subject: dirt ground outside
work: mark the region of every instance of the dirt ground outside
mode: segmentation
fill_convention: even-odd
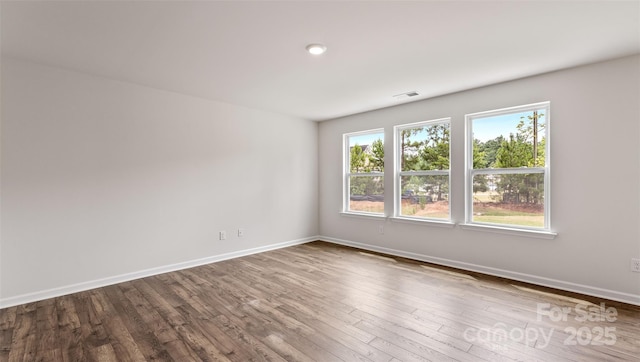
[[[349,207],[350,211],[357,211],[377,213],[384,213],[384,201],[358,201],[350,200],[350,205]]]
[[[438,218],[447,219],[449,218],[449,201],[442,201],[430,202],[423,204],[410,203],[409,200],[402,200],[402,206],[401,215],[405,216],[418,217]]]
[[[502,211],[505,212],[529,214],[544,214],[544,206],[540,204],[526,204],[522,203],[518,204],[511,204],[491,202],[474,202],[474,213],[478,213],[482,212],[489,213],[493,213]]]
[[[539,204],[507,204],[490,201],[481,202],[477,201],[473,203],[473,221],[498,224],[540,227],[544,227],[544,206]],[[431,202],[424,204],[418,204],[410,203],[409,200],[402,200],[401,216],[449,219],[449,201],[444,201]],[[350,211],[357,211],[377,213],[384,213],[384,201],[352,201],[350,203]]]
[[[402,200],[402,206],[401,215],[405,216],[437,218],[449,218],[449,205],[448,201],[431,202],[424,204],[415,204],[411,203],[407,200]],[[384,213],[384,202],[380,201],[356,201],[350,200],[350,211],[358,211],[380,213]]]

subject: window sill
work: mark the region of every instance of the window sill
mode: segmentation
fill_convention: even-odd
[[[460,228],[467,230],[474,230],[478,231],[499,233],[504,234],[521,236],[537,238],[544,239],[554,239],[557,235],[557,233],[549,231],[537,230],[520,229],[498,226],[487,225],[477,224],[459,224]]]
[[[348,217],[360,218],[369,219],[386,219],[386,216],[383,214],[366,213],[346,212],[340,212],[340,215]]]
[[[453,228],[456,224],[448,220],[444,220],[424,219],[404,217],[389,217],[392,222],[406,223],[420,225],[426,225],[440,227]]]

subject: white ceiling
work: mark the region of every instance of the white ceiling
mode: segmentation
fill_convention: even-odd
[[[398,104],[393,95],[409,91],[419,91],[421,99],[555,70],[633,54],[640,53],[640,2],[578,1],[536,2],[521,1],[413,2],[386,1],[364,2],[293,1],[219,2],[110,2],[49,2],[2,2],[1,7],[1,49],[5,55],[210,99],[316,120],[323,120]],[[310,56],[304,47],[313,41],[325,44],[329,49],[323,56]]]

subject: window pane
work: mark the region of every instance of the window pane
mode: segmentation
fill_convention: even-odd
[[[428,125],[400,130],[399,136],[401,156],[401,171],[422,170],[449,170],[449,148],[450,132],[448,123],[440,123],[438,124]]]
[[[379,213],[384,213],[384,177],[380,176],[350,176],[349,179],[350,198],[349,203],[349,211],[359,211]]]
[[[473,120],[472,127],[474,141],[473,146],[473,169],[490,168],[545,167],[546,119],[546,109],[541,109],[477,118]]]
[[[544,173],[535,173],[532,174],[475,175],[473,179],[473,199],[472,222],[478,222],[535,227],[544,227]]]
[[[350,173],[357,173],[380,172],[384,171],[384,133],[372,133],[355,136],[350,136],[348,140],[350,153]]]
[[[415,217],[436,218],[449,219],[449,175],[430,175],[428,176],[401,176],[401,206],[400,215]]]

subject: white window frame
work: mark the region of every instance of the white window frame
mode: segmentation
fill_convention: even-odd
[[[384,172],[352,173],[350,169],[350,152],[349,139],[352,137],[361,136],[371,134],[383,134],[383,144],[386,142],[384,138],[385,133],[384,128],[378,128],[369,130],[347,133],[343,134],[343,211],[344,214],[369,216],[376,217],[385,217],[385,212],[379,213],[354,210],[350,210],[350,176],[357,176],[383,177],[384,181]],[[385,189],[383,203],[386,203],[386,191]]]
[[[521,232],[525,234],[537,233],[552,237],[556,235],[551,229],[550,216],[550,154],[551,135],[550,128],[550,101],[537,103],[469,114],[465,115],[465,187],[465,223],[461,226],[475,227],[479,229],[491,229],[511,234]],[[541,108],[545,110],[545,167],[490,169],[473,169],[473,121],[480,118],[537,110]],[[531,227],[518,225],[486,223],[473,221],[473,178],[477,175],[518,174],[540,173],[544,174],[544,227]]]
[[[422,222],[432,222],[437,223],[452,224],[451,209],[452,209],[451,170],[452,164],[451,153],[451,149],[453,142],[451,126],[451,117],[437,119],[417,122],[413,123],[394,126],[394,218],[398,219]],[[402,152],[401,148],[402,146],[401,133],[403,130],[428,126],[438,125],[446,123],[449,127],[449,170],[443,170],[402,171]],[[447,218],[416,217],[408,215],[401,215],[401,208],[402,199],[401,190],[401,176],[435,176],[438,175],[448,175],[448,197],[449,205]]]

